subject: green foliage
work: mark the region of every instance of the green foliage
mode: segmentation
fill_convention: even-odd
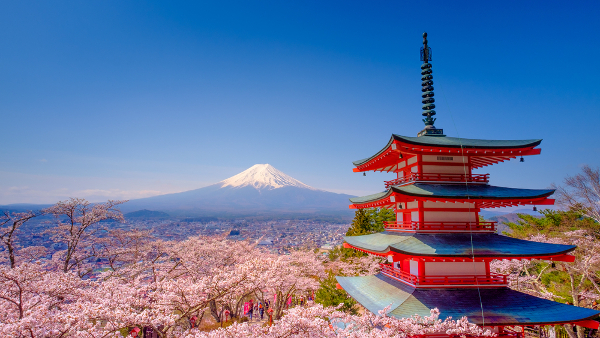
[[[540,279],[541,283],[553,294],[562,298],[563,299],[556,299],[561,302],[567,302],[573,305],[573,299],[571,295],[570,279],[567,273],[563,271],[556,270],[552,270],[543,274]]]
[[[347,231],[346,236],[356,236],[363,235],[371,233],[371,226],[372,228],[371,221],[367,214],[366,209],[358,209],[355,213],[355,217],[353,220],[351,225]]]
[[[384,231],[384,221],[395,221],[396,218],[393,210],[385,208],[370,208],[368,209],[358,209],[355,213],[355,217],[351,225],[346,234],[348,236],[356,236],[370,234]]]
[[[583,217],[581,213],[572,210],[566,211],[559,211],[547,209],[539,211],[544,217],[540,218],[526,214],[518,214],[519,220],[515,223],[509,222],[505,224],[512,230],[511,237],[524,238],[540,233],[550,236],[560,236],[563,232],[582,229],[589,230],[593,233],[598,233],[600,229],[600,225],[591,218]]]
[[[389,222],[397,220],[393,209],[382,208],[371,208],[367,209],[360,209],[356,210],[354,219],[345,236],[355,236],[366,235],[385,231],[383,222],[387,221]],[[341,251],[343,258],[366,256],[366,253],[350,249],[342,248]]]
[[[322,281],[320,287],[317,291],[315,295],[315,302],[316,302],[325,306],[338,306],[339,304],[343,304],[340,310],[350,314],[357,314],[356,301],[348,296],[345,290],[336,289],[337,281],[334,274],[330,273],[328,277]]]
[[[341,246],[337,246],[328,252],[328,256],[330,261],[335,261],[339,259],[342,254],[342,248]]]

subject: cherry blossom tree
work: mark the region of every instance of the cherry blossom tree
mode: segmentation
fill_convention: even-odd
[[[105,260],[111,270],[115,271],[120,267],[140,261],[147,254],[148,246],[148,242],[153,240],[150,230],[139,230],[135,229],[127,231],[120,229],[109,229],[104,237],[99,238],[95,240],[95,250],[96,256]]]
[[[586,216],[593,219],[600,224],[600,168],[592,168],[586,164],[582,168],[582,172],[576,175],[565,178],[564,183],[566,185],[557,187],[556,194],[558,204],[569,209],[581,212]]]
[[[102,221],[107,220],[123,221],[123,214],[115,207],[127,201],[114,201],[110,200],[105,203],[92,204],[84,199],[76,198],[72,198],[66,201],[60,201],[53,206],[43,210],[44,213],[54,215],[57,221],[57,225],[50,230],[52,238],[55,242],[64,244],[66,248],[55,255],[55,259],[63,272],[76,271],[79,275],[83,276],[91,272],[90,267],[85,265],[86,260],[93,256],[92,245],[92,241],[95,230],[93,226]]]
[[[26,212],[16,213],[8,211],[4,211],[2,215],[0,215],[0,240],[3,245],[11,268],[14,268],[16,264],[16,253],[18,246],[15,242],[16,235],[20,227],[25,223],[35,217],[39,216],[41,212],[28,211]]]
[[[261,257],[261,270],[254,282],[256,293],[263,304],[267,296],[273,296],[273,318],[280,319],[290,298],[297,294],[301,294],[306,295],[317,290],[319,286],[319,280],[326,276],[325,270],[321,258],[314,253],[309,251],[294,251],[289,255],[265,255]]]
[[[76,305],[87,283],[74,274],[50,271],[40,264],[23,263],[11,268],[5,265],[0,266],[0,320],[0,335],[4,337],[61,337],[74,336],[79,331],[86,331],[91,328],[92,324],[78,309]]]

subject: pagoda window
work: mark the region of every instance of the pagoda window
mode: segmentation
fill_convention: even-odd
[[[468,164],[468,157],[466,156],[457,156],[451,155],[453,156],[445,155],[423,155],[422,158],[423,158],[423,162],[430,162],[451,163],[461,163]]]
[[[419,216],[420,212],[418,211],[414,211],[410,213],[411,215],[411,219],[409,219],[413,222],[419,222],[420,220],[420,214]]]
[[[428,211],[424,211],[424,222],[476,222],[477,220],[475,210],[472,212],[448,212]]]
[[[486,262],[425,262],[425,275],[430,276],[437,276],[439,275],[452,276],[485,275],[487,274]]]
[[[413,164],[417,162],[417,156],[413,156],[409,158],[408,157],[407,164],[408,165],[409,165]]]
[[[412,202],[407,202],[406,205],[406,209],[414,209],[418,208],[418,202],[416,201],[410,201]]]
[[[458,165],[449,166],[439,165],[423,165],[423,172],[426,174],[460,174],[464,175],[465,173],[470,175],[471,171],[468,166]]]
[[[409,269],[410,269],[409,273],[416,276],[420,275],[419,272],[419,263],[418,261],[410,260],[409,263]]]
[[[439,202],[425,201],[424,203],[424,207],[427,208],[440,208],[449,209],[460,208],[458,209],[467,208],[472,208],[474,212],[475,210],[476,212],[476,208],[474,203],[453,203]]]

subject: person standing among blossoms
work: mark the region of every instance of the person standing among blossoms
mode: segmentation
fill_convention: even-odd
[[[259,302],[258,308],[259,310],[260,315],[260,319],[263,320],[264,312],[264,307],[262,303],[263,302]]]
[[[250,321],[252,321],[253,317],[254,306],[253,301],[251,298],[249,302],[248,316]]]

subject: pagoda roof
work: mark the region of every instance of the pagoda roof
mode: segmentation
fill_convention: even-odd
[[[377,254],[397,253],[412,256],[443,257],[461,257],[470,258],[474,256],[483,257],[519,258],[526,257],[530,258],[556,256],[565,254],[575,249],[575,245],[568,245],[544,243],[523,240],[497,234],[465,233],[432,234],[420,233],[406,233],[386,231],[380,233],[358,236],[345,236],[344,241],[353,247]]]
[[[444,184],[414,183],[414,184],[399,186],[391,186],[388,190],[383,192],[361,197],[349,198],[353,204],[363,204],[378,201],[386,198],[395,193],[402,195],[426,198],[447,199],[473,199],[496,200],[531,199],[538,199],[547,197],[554,193],[554,189],[527,189],[500,187],[483,184]]]
[[[399,141],[403,143],[419,146],[453,148],[467,148],[490,149],[514,149],[535,147],[541,143],[543,139],[513,140],[493,140],[471,139],[448,137],[430,136],[410,137],[393,134],[392,135],[391,139],[385,147],[373,156],[353,162],[356,166],[364,164],[382,153],[395,141]]]
[[[391,310],[388,315],[398,318],[406,318],[414,315],[429,316],[431,309],[438,308],[440,312],[440,320],[449,317],[456,319],[466,316],[470,322],[481,325],[491,326],[572,323],[592,318],[598,315],[599,311],[564,304],[536,297],[503,287],[499,288],[461,288],[417,289],[381,274],[373,276],[355,277],[337,277],[338,282],[343,289],[358,302],[370,311],[376,314],[391,304]]]

